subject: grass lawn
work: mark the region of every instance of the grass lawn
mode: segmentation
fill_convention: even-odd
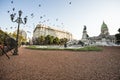
[[[38,50],[62,50],[75,51],[102,51],[102,48],[101,47],[93,46],[88,46],[80,48],[72,48],[66,47],[68,48],[63,48],[49,47],[37,47],[33,45],[31,46],[26,47],[27,49]]]

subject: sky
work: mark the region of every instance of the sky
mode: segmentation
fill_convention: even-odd
[[[22,18],[26,17],[24,16],[28,16],[27,19],[28,19],[26,24],[25,25],[23,24],[20,25],[20,29],[26,30],[28,37],[32,38],[33,34],[33,30],[34,30],[37,24],[41,23],[58,29],[67,31],[73,34],[74,37],[72,37],[79,40],[82,38],[82,34],[84,26],[85,24],[87,27],[87,32],[90,37],[99,35],[101,31],[101,26],[103,22],[103,21],[107,24],[109,31],[110,35],[114,35],[114,34],[118,33],[118,29],[120,28],[120,0],[0,0],[0,28],[4,31],[8,32],[12,32],[16,30],[18,25],[17,23],[13,23],[10,19],[10,14],[15,13],[16,13],[15,19],[17,19],[19,10],[22,10]],[[15,8],[14,10],[12,9]]]

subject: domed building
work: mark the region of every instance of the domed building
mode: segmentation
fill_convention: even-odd
[[[93,44],[94,45],[107,45],[105,46],[111,45],[115,45],[115,35],[110,35],[109,32],[108,28],[104,21],[103,20],[103,24],[101,26],[101,32],[99,36],[89,37],[87,38],[86,43],[89,45]]]

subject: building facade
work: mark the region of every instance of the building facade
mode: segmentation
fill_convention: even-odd
[[[73,39],[72,38],[72,34],[66,31],[55,29],[45,25],[39,24],[38,24],[34,30],[33,33],[33,39],[37,38],[41,36],[45,36],[50,35],[56,37],[60,38],[59,39],[63,38],[67,38],[69,40]]]
[[[24,39],[27,39],[27,33],[23,30],[19,30],[19,35],[22,35]],[[14,32],[17,34],[17,31]]]
[[[81,40],[82,41],[90,45],[92,44],[97,45],[104,45],[108,46],[111,45],[112,46],[113,45],[114,47],[115,43],[115,39],[116,41],[115,35],[111,35],[109,34],[109,30],[107,26],[103,20],[103,24],[101,26],[101,32],[98,36],[90,37],[85,37],[87,38],[83,41],[83,37]],[[84,33],[83,32],[83,34],[84,34]],[[86,33],[86,35],[87,35],[87,34]]]

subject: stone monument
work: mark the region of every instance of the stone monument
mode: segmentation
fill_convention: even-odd
[[[83,33],[81,41],[86,42],[87,42],[88,38],[88,35],[86,30],[87,28],[85,24],[84,26]]]

